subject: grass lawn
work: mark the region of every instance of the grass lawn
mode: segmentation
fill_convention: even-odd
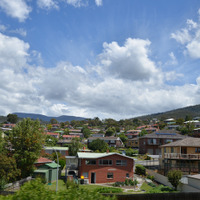
[[[151,189],[153,188],[145,182],[144,182],[140,188],[140,190],[145,190],[147,192]]]
[[[87,189],[91,191],[96,189],[97,188],[103,187],[105,186],[97,185],[91,185],[87,184],[89,185],[79,185],[79,188]],[[66,188],[65,184],[63,180],[58,180],[58,190],[66,190]],[[48,185],[48,188],[51,190],[56,190],[56,181],[54,182],[50,185]]]
[[[79,185],[79,188],[87,189],[91,191],[95,190],[97,188],[101,188],[106,186],[96,185],[91,185],[87,184],[89,185]]]
[[[58,190],[66,190],[66,188],[65,184],[63,180],[58,180]],[[54,182],[50,185],[48,185],[48,188],[51,190],[56,190],[56,181]]]

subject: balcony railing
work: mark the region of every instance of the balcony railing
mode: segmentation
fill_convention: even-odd
[[[174,153],[165,153],[164,156],[164,158],[173,159],[181,159],[196,160],[200,160],[200,154],[188,154]]]

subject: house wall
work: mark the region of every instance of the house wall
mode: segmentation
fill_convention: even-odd
[[[79,159],[79,176],[80,178],[83,174],[83,172],[88,172],[88,178],[84,178],[89,180],[89,183],[91,183],[91,173],[96,173],[96,183],[103,183],[121,181],[119,182],[125,181],[127,172],[129,174],[129,178],[133,178],[133,174],[134,160],[118,155],[110,155],[112,156],[107,156],[102,158],[96,159],[96,165],[86,165],[85,162],[88,159]],[[102,160],[100,159],[111,160],[112,160],[112,164],[111,166],[107,166],[99,165],[99,160]],[[125,160],[127,161],[127,165],[125,166],[117,166],[116,164],[116,160]],[[113,178],[111,179],[107,178],[107,174],[108,172],[113,173]]]

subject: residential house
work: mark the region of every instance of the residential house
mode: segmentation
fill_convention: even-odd
[[[105,137],[105,134],[103,133],[96,133],[92,134],[92,137]]]
[[[141,154],[145,154],[147,153],[151,155],[157,155],[161,154],[161,150],[159,147],[159,146],[185,138],[186,136],[181,135],[177,132],[173,130],[159,130],[161,131],[154,132],[150,134],[145,135],[139,138],[139,153]]]
[[[88,146],[90,142],[91,143],[93,140],[100,139],[106,142],[109,146],[110,147],[115,147],[117,148],[124,147],[124,145],[120,138],[119,137],[115,137],[111,136],[112,137],[89,137],[88,140]]]
[[[38,167],[34,172],[33,174],[33,178],[40,177],[44,178],[47,181],[45,182],[51,183],[57,180],[57,175],[59,179],[60,173],[60,165],[56,164],[58,163],[51,162],[53,163],[47,163],[43,165],[39,166]]]
[[[132,139],[138,137],[139,137],[139,132],[140,134],[141,130],[128,130],[126,134],[124,135],[126,135],[128,139]]]
[[[59,135],[61,135],[59,133],[51,132],[45,132],[44,134],[54,137],[58,139],[59,139]]]
[[[59,147],[55,146],[53,147],[44,147],[43,150],[45,153],[50,154],[54,153],[55,152],[59,152],[61,155],[66,156],[68,155],[68,152],[69,148],[67,147]]]
[[[35,163],[34,162],[35,167],[39,167],[40,166],[48,163],[52,163],[53,161],[49,159],[44,157],[40,157],[40,159],[39,157]]]
[[[181,140],[167,144],[161,146],[162,157],[160,161],[160,165],[162,170],[164,170],[165,174],[171,169],[179,169],[186,174],[199,173],[200,173],[200,138],[199,138],[188,137]]]
[[[120,181],[121,182],[125,181],[126,178],[130,178],[133,179],[134,171],[134,159],[130,157],[121,154],[115,153],[81,153],[79,152],[76,157],[70,157],[66,156],[66,171],[67,175],[72,173],[74,169],[74,174],[78,173],[78,178],[82,178],[85,182],[90,183],[104,183],[115,182]]]
[[[129,148],[133,148],[138,149],[139,147],[139,138],[134,138],[132,139],[128,139],[125,144],[125,146]]]

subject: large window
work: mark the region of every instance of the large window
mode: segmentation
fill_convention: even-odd
[[[116,160],[116,165],[121,166],[126,166],[127,165],[127,161],[125,160]]]
[[[85,164],[88,165],[96,165],[96,160],[94,159],[89,159],[85,161]]]
[[[108,172],[107,175],[108,180],[109,179],[113,179],[113,172]]]
[[[99,159],[99,165],[112,165],[112,160],[105,160],[101,159],[100,161]]]

